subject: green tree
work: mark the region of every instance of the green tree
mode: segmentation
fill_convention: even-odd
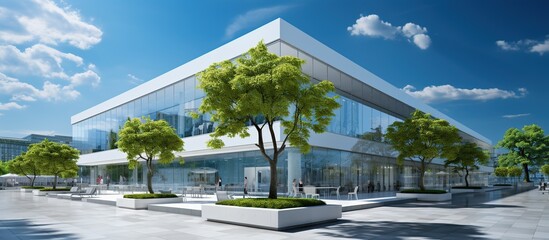
[[[311,149],[308,141],[311,131],[318,133],[323,133],[334,115],[333,110],[339,107],[335,97],[326,96],[335,89],[333,83],[325,80],[315,84],[311,83],[310,78],[301,72],[301,67],[304,61],[298,58],[290,56],[279,56],[269,53],[265,45],[261,41],[256,47],[252,48],[243,56],[237,59],[235,63],[228,60],[219,63],[215,63],[199,74],[199,86],[205,93],[205,97],[199,109],[203,113],[211,113],[211,119],[219,123],[208,142],[208,146],[212,148],[222,148],[224,144],[220,137],[225,136],[234,137],[238,135],[243,138],[250,136],[247,125],[249,124],[256,130],[258,138],[256,145],[265,159],[269,162],[270,170],[270,179],[269,198],[277,199],[277,176],[276,168],[279,156],[285,149],[288,143],[297,148],[302,152],[307,152]],[[268,154],[265,141],[271,141],[273,154]],[[282,124],[283,134],[279,133],[275,126],[277,120]]]
[[[7,166],[10,172],[16,174],[24,176],[29,179],[31,186],[34,186],[34,183],[37,176],[40,175],[40,168],[37,163],[37,162],[27,157],[26,156],[26,152],[23,152],[22,154],[11,160],[7,162]]]
[[[522,175],[522,171],[523,172],[521,168],[516,166],[510,166],[512,167],[508,167],[508,176],[511,177],[518,178]]]
[[[474,170],[479,168],[479,165],[487,165],[489,157],[487,153],[481,148],[477,146],[477,144],[469,142],[465,142],[458,145],[456,153],[454,157],[446,160],[445,163],[446,166],[452,166],[456,169],[460,171],[465,171],[465,179],[466,187],[470,187],[469,186],[468,178],[470,170]]]
[[[549,152],[549,137],[545,135],[542,128],[534,124],[531,125],[527,125],[523,127],[522,131],[516,128],[511,128],[506,131],[503,139],[496,145],[499,147],[506,148],[509,152],[500,156],[498,160],[500,165],[505,166],[514,166],[521,165],[524,173],[524,181],[530,182],[528,167],[530,165],[541,165],[547,160]]]
[[[393,148],[398,151],[397,162],[401,165],[406,158],[413,162],[420,161],[415,166],[419,172],[419,177],[418,186],[421,190],[425,190],[424,182],[424,178],[427,167],[435,158],[454,158],[457,149],[455,146],[461,139],[456,128],[448,123],[446,120],[432,118],[429,114],[417,110],[412,113],[411,117],[402,122],[394,122],[388,127],[386,135],[386,140],[391,143]]]
[[[8,166],[8,162],[6,162],[0,161],[0,175],[2,175],[6,174],[10,172]]]
[[[53,189],[56,189],[56,186],[58,177],[69,178],[77,175],[78,167],[76,163],[79,156],[79,151],[71,146],[64,144],[49,141],[47,138],[41,142],[30,145],[25,157],[32,161],[36,162],[42,174],[49,174],[54,175]]]
[[[138,160],[145,160],[148,169],[147,176],[148,193],[154,193],[152,185],[152,178],[154,174],[154,169],[153,160],[157,160],[162,164],[170,164],[175,158],[174,151],[183,151],[183,147],[184,143],[181,138],[177,135],[175,129],[169,125],[166,121],[162,120],[153,121],[149,118],[135,118],[125,122],[124,126],[119,133],[119,138],[117,144],[120,150],[126,153],[129,162],[128,167],[133,170],[139,164]]]
[[[498,167],[494,169],[494,174],[498,177],[507,177],[508,175],[508,168],[506,167]]]
[[[540,172],[545,175],[548,176],[549,176],[549,164],[547,164],[543,165],[540,169]]]

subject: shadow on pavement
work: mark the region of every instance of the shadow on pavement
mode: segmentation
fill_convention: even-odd
[[[452,200],[447,202],[414,202],[403,204],[399,204],[391,205],[391,207],[423,207],[446,208],[523,208],[520,206],[511,205],[488,203],[490,202],[508,197],[517,194],[524,192],[524,190],[507,189],[501,190],[479,193],[470,193],[456,194],[452,196]]]
[[[0,239],[68,239],[66,240],[78,239],[76,235],[69,233],[64,233],[57,229],[52,228],[49,224],[36,224],[29,220],[25,219],[11,219],[9,220],[0,220],[0,233],[1,231]]]
[[[291,233],[317,229],[317,234],[336,239],[343,239],[347,238],[358,239],[401,239],[416,238],[439,239],[447,238],[458,239],[488,239],[484,233],[480,232],[479,227],[466,225],[448,224],[442,223],[398,222],[387,221],[371,222],[344,220],[340,220],[335,222],[318,225],[311,227],[293,229],[285,231]]]

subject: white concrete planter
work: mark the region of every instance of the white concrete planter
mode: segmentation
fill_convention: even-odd
[[[456,188],[452,188],[451,191],[452,194],[467,193],[481,192],[485,192],[485,189],[472,189]]]
[[[47,192],[46,191],[42,191],[38,189],[36,189],[32,191],[34,196],[46,196],[47,194]]]
[[[210,221],[222,222],[227,223],[262,228],[276,230],[280,230],[323,222],[334,221],[342,217],[342,209],[341,205],[329,205],[306,207],[283,209],[272,209],[215,205],[202,205],[202,217]]]
[[[29,193],[34,192],[32,191],[37,189],[27,189],[21,188],[20,191],[25,193]]]
[[[534,182],[518,182],[517,185],[517,187],[524,188],[533,188],[534,186]]]
[[[116,206],[121,208],[138,209],[148,209],[148,205],[151,204],[173,203],[179,203],[184,202],[182,198],[176,197],[178,198],[162,198],[142,199],[120,198],[119,197],[116,201]]]
[[[47,197],[52,197],[56,198],[58,196],[56,195],[62,194],[66,194],[70,192],[68,191],[48,191],[47,195],[49,196]]]
[[[432,194],[412,193],[396,193],[396,197],[399,198],[417,198],[418,201],[448,201],[452,199],[452,195],[451,193],[437,194]]]

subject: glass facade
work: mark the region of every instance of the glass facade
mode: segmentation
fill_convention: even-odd
[[[4,138],[0,138],[0,161],[8,161],[13,159],[18,156],[22,153],[27,151],[28,147],[31,143],[30,141],[21,139]]]
[[[197,88],[197,80],[194,75],[166,87],[79,122],[73,125],[73,144],[83,154],[113,149],[120,129],[128,118],[141,117],[145,116],[155,120],[162,119],[167,121],[175,129],[181,138],[210,133],[215,129],[216,124],[211,121],[209,114],[201,115],[197,118],[192,118],[191,113],[196,112],[204,96],[204,92]],[[328,132],[375,141],[381,142],[388,125],[400,119],[344,96],[338,92],[340,96],[337,101],[342,105],[335,112],[334,119],[328,127]],[[305,74],[315,73],[311,80],[315,81],[328,78],[328,66],[320,61],[294,49],[298,55],[308,60],[303,68]],[[279,54],[281,46],[286,46],[278,42],[269,45],[271,51]],[[331,67],[330,74],[334,78],[343,74]]]
[[[18,156],[22,153],[27,151],[30,144],[37,143],[47,139],[52,142],[56,142],[71,145],[71,136],[66,136],[56,135],[52,136],[35,134],[31,134],[21,139],[17,138],[0,138],[0,161],[8,161],[13,159]]]
[[[399,166],[394,158],[383,157],[375,155],[363,154],[317,147],[313,147],[312,151],[306,154],[298,154],[301,172],[299,177],[305,185],[324,186],[341,186],[341,192],[353,191],[354,186],[359,186],[359,192],[368,192],[368,185],[372,183],[374,192],[382,192],[395,191],[401,188],[412,188],[417,186],[417,175],[416,168],[410,163]],[[207,190],[213,191],[219,178],[222,178],[222,189],[233,192],[242,192],[244,176],[248,178],[250,192],[268,192],[270,181],[270,172],[268,163],[263,157],[259,151],[250,151],[225,154],[191,157],[186,158],[184,165],[176,161],[166,165],[155,163],[154,168],[153,186],[155,191],[162,190],[171,190],[179,193],[187,186],[202,186]],[[111,186],[122,185],[145,185],[147,170],[145,164],[133,170],[128,169],[128,164],[121,164],[90,166],[81,166],[79,175],[84,183],[98,184],[97,179],[102,176],[103,184],[107,184],[107,178]],[[428,169],[425,176],[425,186],[431,189],[447,189],[452,185],[462,185],[463,177],[456,175],[449,175],[443,166],[431,164]],[[289,154],[298,152],[290,147],[280,156],[277,168],[277,185],[279,193],[289,193],[288,185],[292,179],[288,174],[291,167]],[[474,173],[470,181],[471,184],[483,185],[487,179],[485,175]]]

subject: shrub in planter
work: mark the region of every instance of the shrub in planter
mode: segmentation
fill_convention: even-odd
[[[245,207],[264,208],[277,209],[281,209],[312,206],[326,205],[326,203],[320,200],[316,199],[289,198],[280,198],[276,199],[262,198],[244,198],[242,199],[238,199],[226,200],[215,203],[218,205],[223,205]]]
[[[165,193],[155,194],[146,193],[144,194],[127,194],[123,196],[124,198],[139,199],[146,199],[163,198],[177,198],[177,195],[169,193]]]
[[[405,189],[407,190],[402,190],[401,193],[408,193],[425,194],[445,194],[448,193],[444,190],[436,190],[428,189],[424,190],[416,189]]]
[[[46,187],[40,186],[24,186],[20,188],[24,189],[43,189]]]
[[[482,189],[482,187],[480,186],[468,186],[470,187],[464,186],[454,186],[451,188],[456,189]]]

